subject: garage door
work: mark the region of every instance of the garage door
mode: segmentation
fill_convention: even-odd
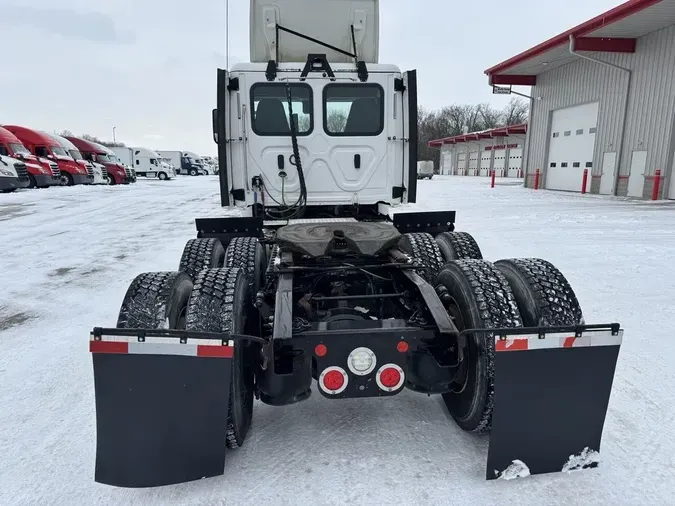
[[[451,165],[452,159],[452,152],[448,151],[443,151],[441,154],[441,159],[440,174],[444,175],[448,175],[452,174],[452,169]]]
[[[509,150],[508,176],[516,178],[521,176],[522,162],[522,148],[514,148]]]
[[[480,173],[481,176],[488,176],[490,172],[491,167],[492,151],[490,150],[485,150],[481,152]]]
[[[460,175],[466,175],[466,152],[462,152],[457,154],[457,170],[458,168],[457,174]]]
[[[669,186],[668,197],[666,198],[670,199],[675,200],[675,151],[673,154],[673,163],[670,174],[670,182]]]
[[[479,152],[471,152],[469,155],[469,175],[470,175],[474,176],[478,174],[478,164]]]
[[[500,150],[494,150],[494,158],[493,167],[495,171],[496,176],[502,177],[504,174],[506,158],[506,152],[505,148]]]
[[[592,170],[592,163],[594,151],[597,126],[598,102],[572,107],[554,111],[552,120],[546,177],[546,189],[574,191],[580,192],[581,190],[584,169],[588,169],[590,174]]]

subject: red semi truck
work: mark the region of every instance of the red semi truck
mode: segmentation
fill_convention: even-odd
[[[3,125],[3,127],[13,133],[23,144],[30,152],[39,157],[47,158],[53,161],[57,164],[60,171],[62,184],[70,186],[76,184],[91,184],[94,178],[93,174],[70,157],[56,140],[38,130],[34,130],[29,128],[15,125]]]
[[[127,184],[134,181],[131,172],[115,157],[111,158],[109,150],[97,143],[84,139],[72,136],[64,137],[74,144],[81,153],[84,158],[93,162],[103,164],[108,172],[109,184]]]
[[[56,185],[61,185],[61,175],[57,164],[45,158],[37,157],[31,153],[13,133],[4,128],[0,127],[0,154],[21,160],[25,163],[30,180],[29,187],[34,188],[44,188]]]

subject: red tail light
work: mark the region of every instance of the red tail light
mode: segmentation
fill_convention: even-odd
[[[402,369],[396,364],[391,363],[381,366],[376,375],[376,382],[381,389],[388,392],[396,391],[402,387],[405,379],[405,375]]]
[[[321,389],[328,394],[335,395],[341,393],[346,389],[348,382],[348,376],[343,368],[336,366],[331,366],[324,369],[320,376],[318,382]]]

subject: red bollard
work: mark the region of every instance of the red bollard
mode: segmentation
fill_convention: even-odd
[[[660,169],[656,169],[654,177],[654,181],[652,193],[652,200],[657,200],[659,191],[660,181],[661,172]]]
[[[588,169],[584,169],[582,181],[582,186],[581,193],[584,194],[586,193],[587,184],[588,176]]]
[[[493,168],[492,170],[491,173],[491,188],[494,188],[495,184],[495,180],[496,172]]]
[[[540,171],[540,170],[538,167],[535,172],[534,185],[534,189],[537,190],[539,189]]]

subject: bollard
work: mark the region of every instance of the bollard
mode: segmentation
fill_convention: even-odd
[[[540,170],[538,167],[535,172],[534,185],[534,189],[537,190],[539,189],[540,171]]]
[[[659,189],[660,183],[660,179],[661,173],[660,169],[656,169],[654,177],[654,181],[653,185],[652,196],[651,200],[658,200]]]
[[[584,194],[586,193],[587,184],[588,176],[588,169],[584,169],[583,173],[582,182],[582,186],[581,193]]]
[[[495,178],[496,172],[493,168],[492,170],[491,173],[491,188],[494,188],[495,184]]]

